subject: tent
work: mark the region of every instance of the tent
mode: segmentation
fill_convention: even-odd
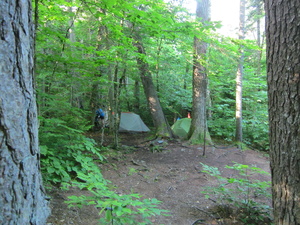
[[[134,113],[128,112],[122,112],[121,115],[120,119],[119,132],[147,132],[151,130],[144,124],[144,123],[140,117],[140,116]]]
[[[173,127],[171,127],[175,135],[179,136],[181,138],[187,138],[188,133],[191,125],[191,119],[189,118],[184,118],[179,120],[178,120],[171,126]]]

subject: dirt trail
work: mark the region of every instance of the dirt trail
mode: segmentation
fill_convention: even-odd
[[[202,167],[200,163],[206,164],[210,166],[218,167],[224,177],[229,177],[233,175],[231,170],[223,169],[227,165],[233,165],[233,162],[255,166],[269,172],[269,159],[261,153],[251,150],[242,151],[231,147],[226,146],[206,147],[206,153],[203,157],[203,150],[202,146],[192,146],[176,141],[163,141],[160,143],[149,144],[149,142],[145,142],[147,136],[140,134],[122,134],[123,151],[112,157],[108,158],[109,163],[101,165],[103,176],[119,188],[116,190],[120,193],[129,194],[128,191],[133,190],[147,198],[155,198],[162,201],[161,208],[169,210],[171,216],[167,217],[157,217],[152,220],[153,224],[176,225],[190,225],[199,219],[204,219],[205,223],[200,224],[235,224],[233,219],[223,223],[209,216],[208,212],[208,208],[213,205],[212,201],[205,199],[204,195],[200,193],[205,186],[215,186],[217,181],[201,171]],[[98,211],[92,207],[79,209],[68,209],[63,201],[66,200],[68,195],[78,195],[83,193],[73,190],[67,192],[53,189],[50,193],[53,199],[51,204],[52,208],[52,215],[49,219],[49,224],[58,225],[64,224],[87,225],[92,225],[97,224],[98,215]],[[256,175],[256,179],[270,181],[270,176],[266,175]]]

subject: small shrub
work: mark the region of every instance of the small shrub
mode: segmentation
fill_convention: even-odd
[[[41,162],[43,177],[47,183],[61,184],[69,182],[75,177],[76,177],[77,171],[88,171],[89,166],[96,156],[101,161],[104,157],[100,153],[100,149],[96,147],[96,144],[94,140],[84,136],[81,131],[70,127],[62,120],[53,118],[49,119],[41,118],[42,123],[44,124],[40,129],[40,138]]]
[[[263,224],[271,224],[270,213],[271,215],[271,208],[265,202],[272,198],[269,190],[270,186],[270,182],[255,180],[251,179],[252,174],[268,174],[268,173],[259,168],[252,166],[235,163],[233,166],[226,166],[226,168],[235,170],[239,172],[239,175],[235,177],[222,177],[218,168],[209,166],[201,163],[203,167],[202,172],[209,174],[213,177],[217,178],[218,184],[216,187],[208,187],[202,192],[206,198],[212,199],[214,198],[221,202],[218,207],[223,209],[216,211],[214,209],[213,213],[217,214],[222,217],[235,215],[239,221],[248,224],[258,225]],[[228,213],[219,214],[220,211]],[[234,212],[230,211],[234,208]],[[214,202],[218,202],[215,199]],[[229,206],[230,210],[227,210]]]
[[[138,173],[138,170],[134,168],[129,168],[128,176],[129,175],[130,176],[135,174]]]

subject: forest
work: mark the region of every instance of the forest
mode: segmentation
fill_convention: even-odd
[[[0,31],[2,72],[12,71],[13,82],[5,81],[1,87],[0,136],[1,140],[0,171],[3,175],[0,182],[13,188],[0,190],[0,200],[10,205],[0,216],[0,222],[40,224],[48,218],[47,224],[213,224],[264,224],[297,225],[300,205],[294,204],[299,198],[299,142],[297,138],[299,133],[298,98],[299,82],[298,57],[293,55],[300,47],[292,41],[300,32],[295,26],[299,18],[292,13],[285,13],[283,9],[297,7],[297,1],[293,1],[293,6],[271,0],[239,0],[239,27],[227,35],[219,33],[223,21],[211,21],[211,0],[197,0],[194,9],[189,8],[190,0],[38,0],[30,1],[20,0],[19,3],[0,3],[0,16],[2,27]],[[149,132],[119,132],[120,121],[124,112],[136,113],[150,130]],[[177,135],[172,125],[189,117],[190,125],[184,137]],[[40,209],[35,211],[39,216],[22,217],[22,207],[30,212],[30,204]],[[96,110],[100,108],[105,111],[105,120],[100,123],[95,123]],[[12,4],[16,15],[11,22],[7,22],[13,13],[8,12],[6,4]],[[8,199],[21,200],[28,203],[10,204]],[[29,150],[19,150],[21,141]],[[6,170],[19,175],[14,179]],[[18,117],[13,116],[11,108],[17,112]],[[284,29],[291,31],[289,39]],[[286,20],[279,20],[280,16],[290,18]],[[277,25],[284,28],[275,29]]]
[[[217,21],[202,21],[196,18],[196,9],[192,12],[184,7],[180,1],[171,1],[167,2],[154,0],[119,1],[115,0],[97,1],[35,1],[36,43],[35,75],[40,125],[40,141],[42,169],[46,182],[68,184],[73,178],[71,174],[75,173],[83,180],[91,179],[91,174],[81,174],[81,170],[87,171],[91,170],[89,163],[92,159],[85,156],[86,150],[103,157],[97,149],[97,143],[85,135],[93,129],[95,112],[98,106],[104,106],[109,116],[109,125],[104,132],[112,135],[114,140],[110,147],[119,149],[118,126],[118,113],[123,112],[137,112],[154,133],[159,129],[151,114],[151,105],[147,103],[147,89],[153,87],[159,100],[165,119],[170,126],[179,118],[187,117],[188,111],[193,113],[193,72],[195,64],[194,38],[196,38],[208,44],[206,54],[201,56],[199,63],[204,66],[207,76],[206,107],[206,117],[209,134],[214,141],[229,144],[236,143],[236,79],[239,66],[242,62],[243,72],[243,94],[242,98],[243,110],[243,146],[268,152],[268,125],[266,72],[264,28],[260,25],[265,18],[262,1],[248,1],[246,17],[243,30],[245,37],[227,37],[217,33],[222,24]],[[151,84],[144,82],[143,76],[152,77]],[[192,143],[201,143],[204,141],[198,138]],[[244,58],[241,62],[242,53]]]
[[[263,27],[258,32],[256,28],[263,18],[262,4],[258,5],[249,1],[247,22],[245,28],[249,37],[253,33],[261,35],[254,39],[242,39],[222,36],[216,32],[221,23],[213,21],[206,24],[195,21],[195,13],[189,12],[178,3],[158,1],[128,1],[124,2],[110,1],[93,2],[83,1],[71,1],[53,2],[41,1],[38,5],[36,17],[37,34],[36,45],[36,78],[41,126],[40,138],[42,146],[47,146],[46,140],[52,142],[48,134],[64,135],[89,130],[93,124],[93,118],[98,105],[104,105],[108,111],[111,124],[114,112],[134,112],[140,115],[147,125],[155,129],[141,80],[141,71],[136,59],[141,59],[145,64],[151,77],[164,114],[170,126],[178,118],[187,117],[187,112],[192,111],[193,79],[193,42],[196,37],[208,43],[205,65],[208,79],[207,100],[207,125],[212,138],[231,142],[235,141],[235,124],[236,102],[235,94],[237,72],[240,61],[240,49],[242,45],[244,57],[243,64],[243,141],[248,147],[268,151],[267,92]],[[133,42],[137,40],[143,47],[143,53],[137,52]]]

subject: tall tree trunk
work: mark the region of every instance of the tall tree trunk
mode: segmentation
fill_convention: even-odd
[[[206,56],[207,48],[208,44],[202,41],[195,37],[194,40],[194,55],[193,78],[193,99],[192,118],[191,127],[189,133],[189,141],[193,143],[194,142],[203,143],[207,140],[210,145],[212,143],[209,132],[207,126],[206,105],[207,83],[208,85],[207,79],[206,60]],[[197,4],[196,15],[197,19],[200,20],[204,24],[210,20],[210,0],[197,0]]]
[[[104,86],[101,87],[101,79],[104,79],[104,76],[109,74],[108,71],[108,66],[104,65],[99,65],[97,73],[94,74],[94,78],[92,82],[92,86],[90,102],[89,105],[90,105],[91,117],[91,122],[94,123],[95,113],[95,111],[101,106],[102,108],[104,104],[106,107],[106,111],[111,110],[106,103],[108,98],[106,94],[108,91],[104,90]],[[108,32],[106,26],[102,25],[100,25],[98,29],[97,36],[97,42],[96,47],[97,51],[102,51],[107,49],[108,47],[108,39],[107,35]],[[99,11],[103,13],[105,13],[105,11],[100,9]],[[107,79],[109,80],[109,76]],[[109,127],[112,127],[112,123],[111,126]],[[94,56],[97,57],[97,55]]]
[[[160,88],[159,80],[160,64],[160,55],[162,48],[162,43],[163,39],[161,37],[157,42],[158,44],[156,56],[156,66],[155,64],[156,72],[155,70],[156,74],[156,89],[159,94]]]
[[[114,69],[113,80],[112,85],[113,83],[113,99],[111,107],[113,112],[114,112],[113,116],[114,118],[113,125],[114,143],[114,148],[116,148],[116,150],[119,146],[119,131],[118,133],[119,127],[120,114],[119,101],[119,90],[118,79],[119,63],[117,62]]]
[[[168,137],[172,137],[174,136],[172,131],[166,119],[161,106],[152,78],[151,74],[149,70],[149,66],[147,62],[144,61],[143,57],[137,57],[137,62],[145,94],[151,114],[154,125],[156,129],[156,135],[159,136]],[[142,55],[146,55],[145,50],[142,44],[141,39],[137,34],[135,36],[134,45],[137,49],[138,53]]]
[[[241,45],[240,48],[240,56],[237,73],[236,78],[236,131],[235,138],[239,145],[241,144],[243,140],[242,121],[242,88],[244,69],[243,71],[244,61],[244,56],[243,45]],[[240,0],[240,13],[239,34],[239,39],[244,41],[245,37],[245,18],[246,0]]]
[[[265,17],[263,11],[264,13],[264,8],[265,0],[256,0],[257,8],[256,7],[257,25],[257,45],[259,48],[258,52],[257,53],[257,75],[261,75],[261,71],[262,65],[261,61],[264,49],[265,41],[265,27],[262,28],[261,25],[261,19],[262,21]],[[262,29],[263,31],[260,30]]]
[[[33,78],[33,64],[34,46],[33,39],[34,33],[31,9],[31,1],[25,0],[14,1],[6,0],[0,1],[0,21],[1,25],[0,32],[0,78],[1,82],[0,89],[0,224],[30,224],[37,225],[46,224],[46,220],[50,212],[45,196],[40,170],[40,165],[39,161],[40,157],[38,142],[38,126],[36,100]]]
[[[72,84],[70,87],[70,104],[74,107],[79,107],[80,109],[80,104],[81,100],[80,99],[78,95],[77,97],[78,89],[78,82],[72,82]],[[69,47],[71,52],[71,56],[72,56],[75,49],[74,48],[72,45],[76,40],[75,32],[75,28],[74,23],[75,17],[71,16],[69,21],[68,38],[70,42],[70,43]],[[67,68],[67,73],[70,73],[71,77],[76,78],[77,75],[72,67],[68,67],[70,68]],[[68,11],[72,16],[72,7],[68,7]],[[72,2],[72,0],[67,0],[68,2]]]
[[[266,13],[267,61],[268,89],[269,106],[270,146],[271,169],[272,179],[272,187],[274,215],[274,224],[279,225],[300,225],[300,54],[299,56],[300,48],[300,13],[299,15],[300,4],[299,0],[280,1],[276,0],[265,0]]]
[[[261,65],[262,49],[263,45],[261,39],[261,20],[260,16],[262,13],[262,9],[261,0],[257,0],[256,5],[256,13],[257,19],[256,23],[257,35],[257,46],[261,49],[257,50],[257,72],[256,72],[259,77],[261,73]]]
[[[127,86],[128,86],[127,77],[127,68],[125,64],[125,68],[123,70],[121,78],[119,80],[119,94],[120,96],[121,92],[123,88],[125,90],[123,91],[126,97],[125,102],[126,100],[127,110],[127,111],[131,112],[132,110],[132,101],[131,103],[130,98]]]
[[[136,80],[134,84],[134,100],[133,109],[134,107],[135,112],[139,113],[140,111],[140,82]]]

